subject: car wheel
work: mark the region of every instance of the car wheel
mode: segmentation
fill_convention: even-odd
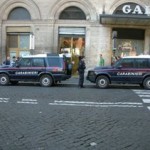
[[[8,75],[4,74],[0,74],[0,85],[8,85],[9,83],[9,79]]]
[[[96,86],[99,88],[107,88],[109,85],[109,81],[108,77],[104,76],[99,76],[96,80]]]
[[[146,89],[150,89],[150,77],[149,77],[145,79],[143,83],[144,88]]]
[[[53,80],[51,76],[47,75],[43,75],[40,79],[40,85],[44,87],[47,87],[52,86],[53,82]]]

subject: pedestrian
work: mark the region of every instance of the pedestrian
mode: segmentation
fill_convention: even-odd
[[[84,59],[84,56],[79,56],[78,70],[79,76],[79,83],[78,84],[79,88],[84,88],[83,83],[84,85],[84,74],[86,67]]]
[[[102,55],[103,54],[100,54],[99,65],[100,66],[104,66],[105,61]]]
[[[12,57],[11,66],[15,66],[16,60],[16,56],[14,56]]]
[[[10,57],[8,56],[7,55],[5,62],[4,60],[3,65],[11,65]]]

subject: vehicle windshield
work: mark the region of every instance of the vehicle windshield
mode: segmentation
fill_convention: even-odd
[[[118,68],[121,63],[122,59],[120,59],[116,61],[112,66],[116,68],[117,66]]]

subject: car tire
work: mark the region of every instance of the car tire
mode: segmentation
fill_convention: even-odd
[[[4,86],[9,84],[9,79],[8,75],[4,74],[0,74],[0,85],[3,85]]]
[[[148,77],[144,80],[143,85],[145,89],[150,89],[150,77]]]
[[[102,88],[107,88],[109,85],[109,81],[108,77],[104,76],[99,76],[98,78],[97,76],[96,82],[96,86],[99,88],[104,89]]]
[[[53,80],[51,76],[47,75],[43,75],[42,77],[41,75],[40,81],[40,85],[44,87],[49,87],[53,85]]]

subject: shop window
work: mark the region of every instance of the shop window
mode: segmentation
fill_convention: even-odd
[[[74,20],[86,20],[86,17],[84,13],[81,9],[77,7],[72,6],[70,7],[69,7],[62,11],[62,12],[59,17],[59,19]]]
[[[31,20],[31,17],[29,12],[27,12],[29,11],[22,7],[18,7],[16,8],[15,8],[10,12],[8,16],[8,20]]]
[[[8,43],[9,47],[13,48],[17,48],[18,46],[18,35],[9,35],[8,38]]]
[[[117,56],[122,56],[120,57],[127,56],[134,56],[138,55],[143,54],[144,50],[144,42],[145,34],[145,30],[141,29],[124,28],[113,28],[112,33],[116,32],[117,33],[115,38],[116,44],[115,42],[116,49],[114,55]],[[114,46],[113,44],[112,46]]]
[[[7,55],[12,57],[13,56],[19,57],[23,55],[28,55],[30,54],[29,45],[30,38],[29,33],[8,33],[7,36]]]

